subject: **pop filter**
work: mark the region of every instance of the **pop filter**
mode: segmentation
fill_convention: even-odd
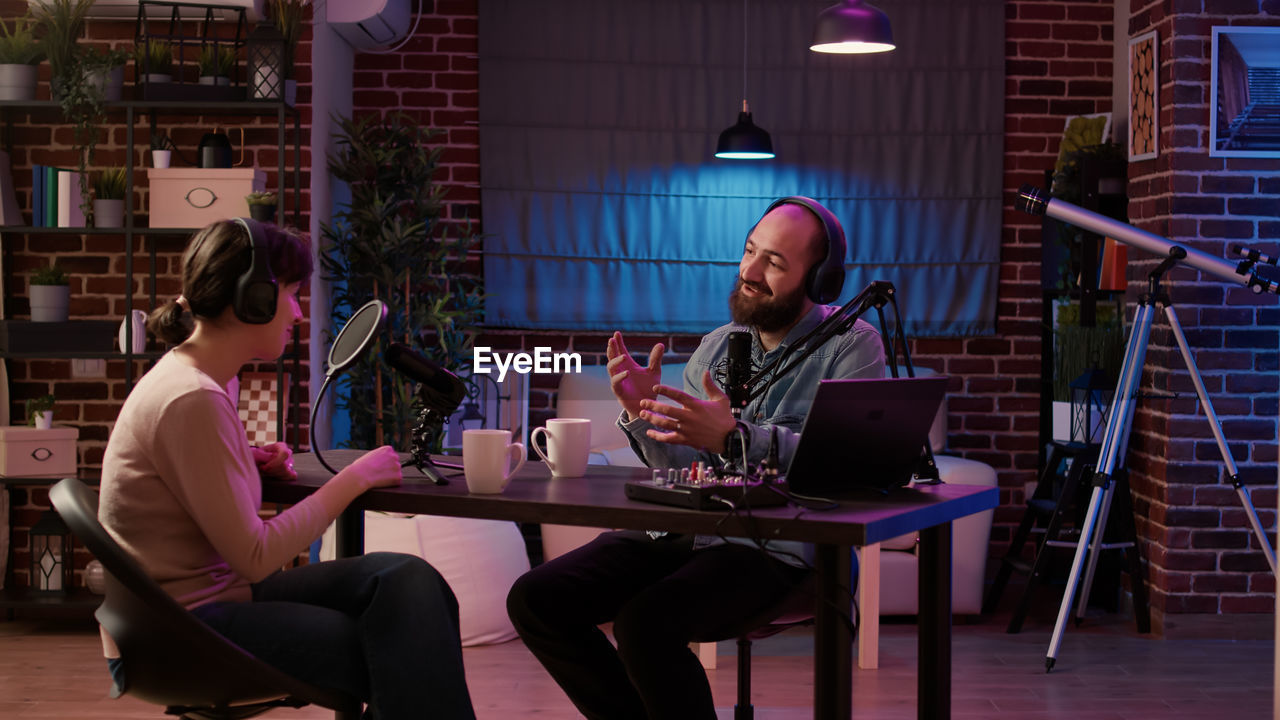
[[[324,380],[313,404],[312,402],[309,425],[311,450],[323,467],[336,475],[337,471],[326,463],[321,454],[315,438],[316,414],[324,394],[332,379],[355,362],[364,354],[382,331],[387,314],[387,307],[382,301],[375,299],[368,302],[355,311],[334,339],[327,360],[328,366]]]

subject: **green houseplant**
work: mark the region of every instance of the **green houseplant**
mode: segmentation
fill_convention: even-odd
[[[150,145],[152,156],[153,167],[159,169],[170,167],[172,153],[177,148],[167,134],[158,131],[150,137]]]
[[[39,268],[32,273],[29,280],[29,296],[32,322],[64,322],[69,318],[69,275],[56,263]]]
[[[230,85],[232,72],[236,63],[236,56],[234,48],[210,44],[202,47],[197,58],[197,64],[199,71],[199,84],[216,85]]]
[[[249,211],[250,217],[261,222],[275,223],[277,207],[277,196],[275,192],[266,191],[262,192],[253,192],[245,196]]]
[[[87,167],[92,164],[96,147],[105,119],[105,106],[113,91],[118,99],[118,82],[128,55],[120,50],[97,50],[78,42],[84,31],[85,19],[94,0],[46,0],[41,4],[33,6],[35,19],[51,68],[50,84],[53,97],[58,102],[66,121],[73,126],[73,140],[79,149],[77,166],[81,181],[81,211],[87,217],[91,211],[91,197],[84,179]]]
[[[29,12],[14,20],[12,28],[5,22],[0,22],[0,100],[34,100],[37,81],[37,66],[45,57],[44,45],[36,38],[34,21]]]
[[[25,400],[25,408],[28,426],[32,426],[41,429],[50,429],[52,425],[52,415],[56,400],[55,396],[48,394]]]
[[[126,167],[112,167],[100,171],[94,181],[93,219],[95,227],[123,227],[125,201],[127,190]]]
[[[144,82],[165,83],[172,82],[174,57],[171,44],[165,41],[157,40],[148,40],[144,44],[134,47],[135,74],[138,82]]]
[[[432,179],[442,150],[434,141],[439,133],[421,126],[405,113],[393,113],[384,118],[373,115],[338,120],[335,149],[327,159],[332,175],[350,185],[350,203],[335,213],[333,223],[322,225],[321,263],[325,278],[333,281],[334,327],[342,327],[350,313],[374,297],[388,305],[388,328],[370,352],[345,374],[337,389],[339,406],[350,413],[352,447],[370,447],[385,443],[408,448],[411,443],[411,430],[420,407],[410,383],[384,363],[384,351],[389,342],[401,341],[417,348],[436,363],[455,370],[468,364],[474,327],[480,319],[482,295],[479,278],[465,271],[466,255],[480,239],[467,224],[454,233],[439,222],[443,189]]]

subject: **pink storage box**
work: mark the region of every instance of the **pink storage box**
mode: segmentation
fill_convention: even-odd
[[[246,217],[250,214],[245,196],[252,192],[261,191],[265,188],[265,171],[253,168],[148,168],[150,228],[199,228],[215,221],[236,217]]]
[[[78,429],[73,427],[55,426],[49,429],[41,429],[25,426],[2,426],[0,430],[0,476],[32,478],[76,476],[77,470],[76,444],[78,437]]]

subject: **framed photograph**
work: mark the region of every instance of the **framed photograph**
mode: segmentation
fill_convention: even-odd
[[[1158,92],[1159,86],[1158,67],[1158,54],[1159,40],[1157,31],[1153,30],[1129,39],[1129,107],[1128,156],[1131,161],[1156,158],[1158,154],[1158,115],[1159,111]]]
[[[1217,26],[1212,28],[1211,64],[1210,131],[1209,155],[1216,157],[1280,158],[1280,27]]]

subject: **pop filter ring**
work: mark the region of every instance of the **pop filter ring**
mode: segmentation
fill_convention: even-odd
[[[335,337],[326,362],[328,366],[325,377],[314,401],[311,406],[309,425],[309,432],[311,451],[323,467],[333,474],[338,474],[323,458],[315,437],[316,415],[329,384],[337,374],[347,368],[366,352],[371,344],[382,331],[387,315],[387,307],[381,300],[373,299],[355,311]],[[334,358],[338,349],[348,347],[343,339],[355,339],[354,350],[344,358]],[[363,337],[357,337],[354,333],[364,332]],[[351,338],[346,338],[349,331],[353,334]]]

